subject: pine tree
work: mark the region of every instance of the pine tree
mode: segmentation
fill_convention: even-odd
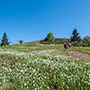
[[[9,42],[8,41],[7,35],[5,31],[2,38],[1,46],[5,46],[8,45]]]
[[[52,42],[56,41],[55,40],[54,36],[52,32],[50,32],[47,36],[47,40]]]
[[[72,32],[71,42],[78,41],[82,40],[81,39],[78,32],[77,33],[77,29],[73,29],[75,30]]]

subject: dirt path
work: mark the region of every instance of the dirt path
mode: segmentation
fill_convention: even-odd
[[[71,57],[75,59],[79,60],[83,59],[81,60],[86,60],[90,61],[90,55],[89,54],[85,54],[81,52],[77,51],[71,51],[67,52],[69,53]]]

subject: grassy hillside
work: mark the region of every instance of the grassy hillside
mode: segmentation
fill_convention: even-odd
[[[40,41],[33,41],[35,42],[31,42],[25,43],[21,45],[13,45],[5,47],[0,47],[0,90],[89,90],[90,88],[90,79],[89,81],[90,75],[90,62],[88,61],[84,61],[82,60],[78,61],[69,57],[68,52],[64,50],[63,46],[59,45],[40,44]],[[73,52],[75,50],[80,51],[78,50],[88,51],[90,50],[89,48],[79,47],[74,47],[72,48]]]

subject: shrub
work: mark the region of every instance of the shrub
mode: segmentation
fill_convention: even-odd
[[[80,43],[76,41],[75,41],[71,43],[73,44],[71,45],[76,46],[80,46]]]
[[[88,36],[84,37],[84,39],[82,41],[82,46],[87,47],[85,46],[90,46],[90,37]]]

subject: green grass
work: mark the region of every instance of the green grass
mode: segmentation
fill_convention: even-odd
[[[79,51],[90,55],[90,47],[73,47],[72,50],[77,51]]]
[[[81,60],[79,61],[72,59],[64,54],[65,50],[64,50],[63,46],[57,45],[49,45],[39,44],[39,41],[35,41],[37,42],[24,43],[26,44],[18,45],[13,45],[5,47],[0,47],[0,86],[0,90],[90,90],[90,62]],[[76,50],[80,51],[82,50],[86,53],[88,53],[84,51],[89,51],[89,48],[78,47],[74,47],[71,49],[76,51]]]

